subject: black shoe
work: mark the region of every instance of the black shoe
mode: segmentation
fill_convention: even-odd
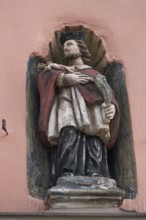
[[[73,173],[69,172],[65,172],[62,176],[74,176]]]
[[[101,177],[103,176],[99,173],[92,173],[91,176],[94,177]]]

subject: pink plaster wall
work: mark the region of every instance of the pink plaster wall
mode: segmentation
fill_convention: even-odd
[[[89,28],[93,29],[95,33],[101,35],[108,53],[109,60],[114,58],[123,62],[126,69],[126,79],[130,104],[134,142],[134,148],[136,157],[138,181],[138,195],[136,200],[132,202],[125,201],[123,207],[128,210],[136,210],[140,212],[146,211],[146,185],[146,165],[145,161],[146,153],[146,119],[145,115],[146,103],[144,96],[146,93],[146,26],[146,0],[140,0],[79,0],[27,0],[23,1],[17,0],[0,0],[0,95],[0,120],[4,117],[7,121],[9,136],[5,136],[3,130],[0,131],[0,212],[35,211],[44,209],[43,202],[29,196],[27,186],[26,153],[26,134],[25,129],[26,107],[25,89],[26,65],[29,54],[34,51],[38,51],[44,54],[47,52],[47,45],[55,30],[60,28],[67,24],[75,25],[82,24]]]

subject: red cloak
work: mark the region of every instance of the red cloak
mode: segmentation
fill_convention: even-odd
[[[56,69],[52,69],[49,71],[41,71],[38,76],[38,87],[40,95],[40,108],[39,125],[39,129],[41,136],[42,140],[46,143],[48,143],[47,131],[48,129],[48,122],[53,104],[54,99],[56,90],[56,84],[55,86],[56,79],[60,73],[62,71],[54,70]],[[76,86],[82,95],[87,105],[91,105],[95,103],[100,104],[104,102],[103,98],[101,94],[98,90],[93,81],[83,85],[81,84],[76,85]],[[113,147],[118,135],[118,134],[120,115],[118,104],[113,95],[112,99],[112,103],[115,105],[116,109],[116,113],[113,119],[111,120],[110,125],[110,139],[107,148],[110,149]],[[99,73],[97,71],[90,68],[85,68],[87,69],[78,70],[82,73],[89,76],[94,77]]]

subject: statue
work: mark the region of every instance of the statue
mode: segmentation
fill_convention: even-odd
[[[90,62],[90,53],[85,44],[85,35],[83,31],[78,32],[63,32],[60,38],[60,41],[63,47],[66,65],[64,65],[53,63],[47,63],[39,73],[38,78],[38,85],[40,96],[40,109],[39,128],[42,140],[51,147],[58,146],[56,164],[56,178],[64,176],[79,176],[102,177],[106,177],[110,178],[107,160],[107,148],[109,149],[113,147],[117,137],[119,124],[119,110],[117,102],[107,82],[98,71],[95,70],[90,66],[86,64]],[[102,95],[102,88],[105,84],[105,91]],[[38,68],[42,69],[41,63]]]
[[[28,64],[26,85],[27,97],[27,141],[28,185],[30,194],[35,197],[43,199],[46,198],[48,208],[53,206],[49,204],[56,204],[61,195],[61,201],[67,201],[66,208],[73,200],[76,208],[81,200],[80,207],[85,207],[83,204],[86,200],[86,207],[90,207],[88,198],[92,201],[90,208],[94,206],[95,196],[97,208],[101,202],[99,198],[102,196],[102,202],[105,201],[106,206],[115,207],[115,200],[119,206],[123,198],[135,198],[137,190],[136,179],[136,170],[132,138],[132,132],[128,99],[125,81],[124,65],[115,61],[109,63],[105,55],[105,49],[99,36],[96,36],[93,31],[82,26],[76,27],[66,27],[62,30],[56,31],[53,39],[49,44],[49,57],[45,58],[36,53],[31,54]],[[120,125],[119,122],[119,108],[120,110]],[[125,190],[125,195],[120,189]],[[116,101],[114,96],[115,91]],[[87,49],[87,45],[90,51]]]

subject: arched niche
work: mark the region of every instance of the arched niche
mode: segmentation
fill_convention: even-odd
[[[129,198],[131,199],[135,198],[137,190],[135,157],[133,147],[133,143],[131,123],[129,103],[128,98],[125,79],[125,72],[123,64],[115,61],[109,63],[106,57],[106,52],[101,38],[95,35],[93,31],[82,26],[78,26],[72,27],[68,26],[64,28],[67,31],[75,31],[84,30],[86,34],[86,43],[92,56],[91,57],[91,66],[106,76],[108,82],[115,93],[115,96],[119,104],[121,116],[119,134],[114,149],[108,152],[108,160],[111,177],[116,180],[118,187],[125,190],[126,192],[125,198]],[[27,144],[27,155],[28,185],[30,194],[35,197],[44,198],[47,190],[49,188],[54,184],[53,174],[55,169],[54,164],[55,153],[56,149],[51,149],[43,144],[40,138],[38,130],[39,106],[39,95],[37,85],[37,77],[38,73],[37,68],[39,62],[44,64],[49,61],[63,64],[64,62],[63,49],[60,43],[60,35],[63,30],[59,30],[54,33],[54,37],[49,44],[49,52],[47,58],[33,55],[29,58],[27,72],[26,90],[27,106],[27,118],[26,122]]]

